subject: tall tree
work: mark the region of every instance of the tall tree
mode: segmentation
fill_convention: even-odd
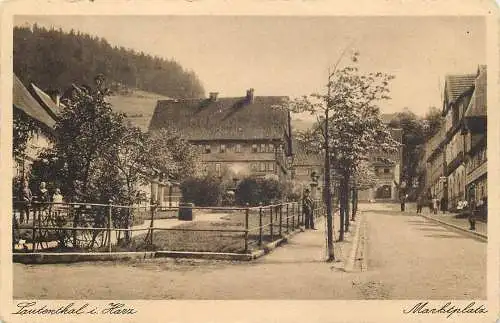
[[[330,190],[329,176],[333,168],[340,177],[340,217],[341,227],[339,240],[343,240],[345,231],[349,230],[349,220],[347,212],[349,188],[352,177],[362,161],[368,160],[374,151],[391,153],[396,151],[398,144],[391,136],[389,130],[380,117],[378,102],[389,99],[389,83],[394,77],[380,72],[374,73],[361,73],[355,65],[358,60],[359,55],[356,51],[352,56],[351,66],[339,67],[340,59],[329,74],[326,93],[306,96],[290,104],[295,111],[308,111],[312,114],[317,116],[319,127],[308,132],[309,139],[311,143],[311,136],[320,139],[325,156],[325,192]],[[330,198],[327,193],[327,210]],[[327,225],[331,226],[330,220]]]

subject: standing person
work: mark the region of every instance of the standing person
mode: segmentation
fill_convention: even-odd
[[[59,188],[56,188],[52,198],[52,202],[54,203],[53,208],[53,209],[57,216],[60,212],[62,208],[63,198],[63,197]]]
[[[24,203],[21,213],[20,222],[23,223],[24,221],[25,215],[26,217],[26,223],[30,222],[29,221],[29,215],[32,199],[33,201],[33,196],[30,188],[29,187],[29,182],[26,180],[24,180],[23,184],[22,199]]]
[[[305,216],[305,228],[307,229],[311,229],[316,230],[314,225],[313,210],[313,201],[311,197],[310,196],[310,190],[306,189],[304,192],[302,203],[303,212]]]
[[[423,199],[422,195],[419,195],[417,198],[417,214],[421,214],[422,213],[423,203]]]
[[[443,214],[445,214],[447,209],[447,201],[444,196],[441,199],[440,203],[441,207],[441,210]]]
[[[471,199],[470,203],[469,204],[469,215],[468,219],[470,226],[469,230],[475,231],[477,229],[475,228],[476,222],[476,218],[477,208],[475,199]]]
[[[432,213],[437,214],[438,206],[438,200],[436,196],[433,196],[432,199]]]
[[[399,196],[401,211],[402,212],[406,211],[405,210],[405,195],[401,192]]]

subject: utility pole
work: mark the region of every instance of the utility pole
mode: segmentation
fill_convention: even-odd
[[[331,261],[335,260],[333,244],[333,218],[332,211],[331,188],[330,172],[329,135],[329,110],[331,106],[331,102],[330,98],[331,94],[331,82],[332,74],[329,68],[328,87],[328,96],[326,100],[325,119],[325,131],[324,136],[325,140],[324,147],[325,151],[324,170],[324,180],[326,205],[327,227],[327,240],[328,256],[327,261]]]

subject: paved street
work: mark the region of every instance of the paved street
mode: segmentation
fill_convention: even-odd
[[[251,263],[235,263],[219,261],[207,261],[158,259],[145,261],[84,263],[63,265],[41,265],[37,266],[14,264],[14,298],[41,298],[64,299],[81,298],[104,299],[423,299],[484,299],[486,295],[486,243],[454,231],[411,213],[403,214],[395,210],[394,205],[361,205],[366,222],[366,258],[367,272],[343,272],[341,263],[323,263],[325,240],[323,223],[318,223],[319,231],[308,231],[298,234],[286,245],[277,249],[265,257]],[[350,243],[336,245],[336,254],[346,259],[350,254]],[[53,277],[65,277],[55,281]]]

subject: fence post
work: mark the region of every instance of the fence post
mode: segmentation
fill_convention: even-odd
[[[288,235],[289,231],[289,205],[287,202],[286,207],[286,232]]]
[[[272,206],[268,207],[270,208],[270,231],[271,243],[274,239],[273,238],[273,210],[272,212],[273,208]]]
[[[263,245],[262,244],[262,236],[263,232],[262,223],[262,202],[260,202],[259,205],[259,246]]]
[[[32,251],[35,252],[36,250],[36,243],[37,245],[36,238],[36,215],[37,214],[33,213],[33,217],[32,234]],[[30,208],[28,204],[25,209],[27,213],[31,210],[28,209]]]
[[[111,231],[112,213],[112,209],[111,200],[108,202],[110,203],[108,206],[107,218],[108,244],[108,252],[111,253]]]
[[[280,204],[279,207],[280,212],[279,215],[279,235],[281,238],[282,234],[282,211],[283,207],[282,209],[283,204]]]
[[[150,238],[149,236],[150,241],[150,245],[154,244],[153,243],[153,234],[154,220],[154,216],[156,212],[157,205],[155,201],[151,206],[151,213],[150,230]]]
[[[247,253],[248,251],[248,245],[249,223],[248,224],[249,216],[249,205],[247,202],[246,206],[245,215],[245,241],[244,252]]]
[[[80,206],[78,203],[77,205],[73,205],[72,209],[74,213],[73,216],[73,228],[76,228],[77,227],[78,217],[78,210]],[[75,229],[73,231],[73,248],[76,248],[77,246],[77,230]]]

